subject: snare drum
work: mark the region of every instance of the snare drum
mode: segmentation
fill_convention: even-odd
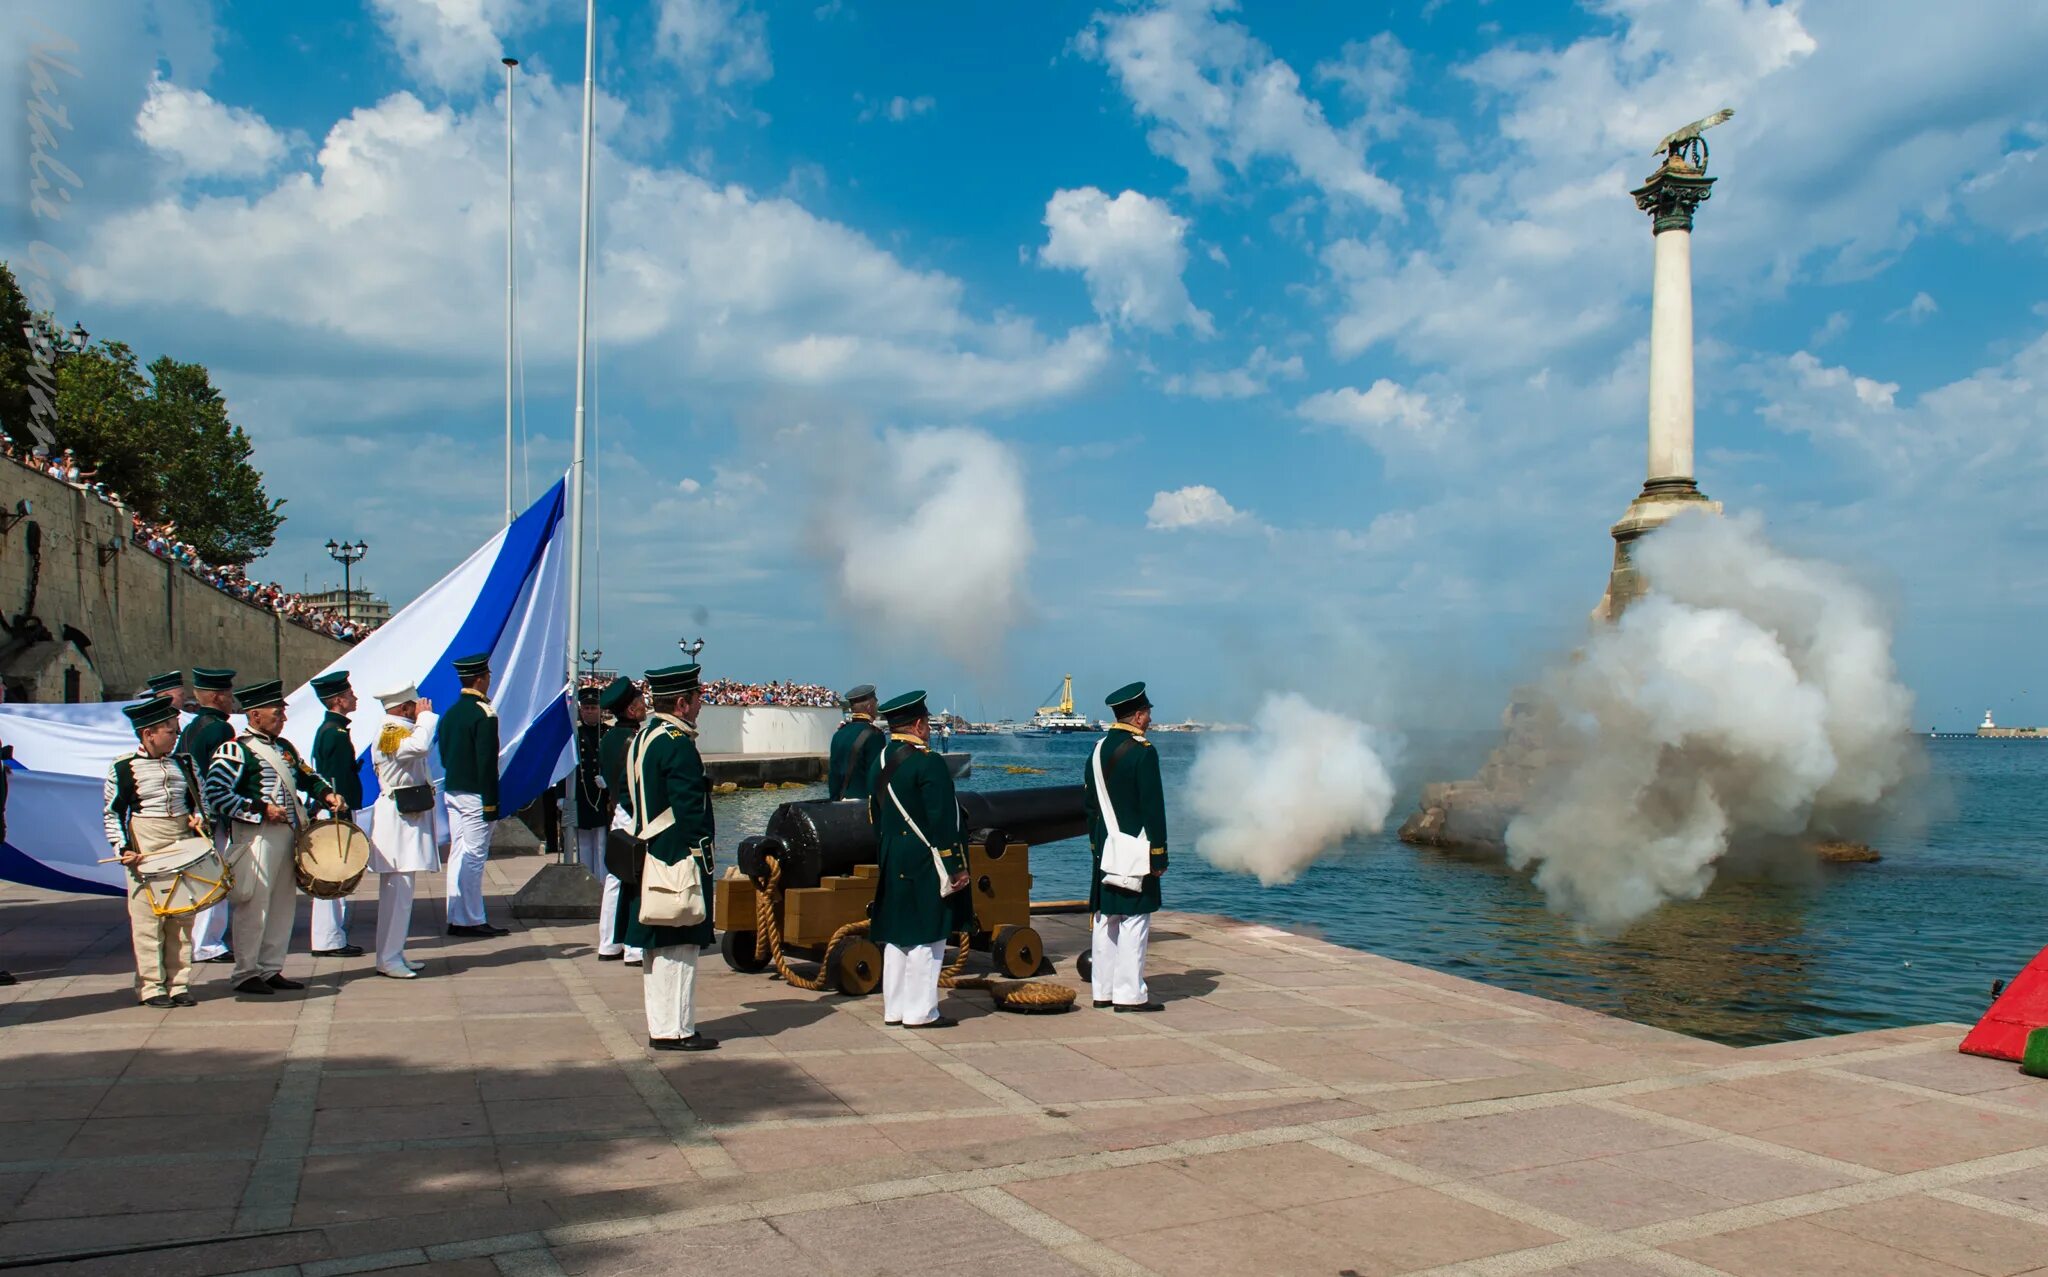
[[[143,886],[154,914],[162,918],[188,915],[218,902],[227,896],[233,881],[229,868],[209,837],[195,836],[180,839],[163,850],[143,857],[133,870]]]
[[[295,844],[294,869],[298,887],[309,896],[322,899],[342,898],[351,894],[368,868],[370,843],[363,831],[350,821],[338,818],[333,820],[313,822],[300,831]]]

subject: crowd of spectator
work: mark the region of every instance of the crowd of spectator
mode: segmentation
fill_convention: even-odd
[[[54,454],[41,442],[26,451],[5,434],[0,434],[0,456],[87,492],[131,518],[131,543],[179,566],[211,586],[252,605],[265,608],[302,627],[352,644],[366,636],[372,627],[348,621],[325,610],[307,604],[300,594],[289,592],[276,583],[259,584],[250,580],[242,567],[215,567],[205,562],[191,545],[178,538],[173,523],[152,523],[125,505],[119,494],[109,491],[97,478],[97,465],[83,465],[70,448]]]
[[[838,692],[821,685],[782,681],[763,683],[747,683],[718,678],[704,683],[704,703],[708,705],[733,706],[782,706],[787,707],[842,708]],[[580,679],[580,686],[601,688],[611,682],[613,675],[585,676]]]

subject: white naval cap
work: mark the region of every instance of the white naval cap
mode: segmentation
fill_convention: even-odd
[[[415,684],[409,683],[401,688],[393,691],[376,694],[376,698],[384,708],[390,709],[406,702],[420,700],[420,694]]]

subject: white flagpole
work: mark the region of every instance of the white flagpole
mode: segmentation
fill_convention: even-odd
[[[505,373],[505,444],[504,511],[506,527],[513,521],[514,411],[515,256],[513,103],[515,58],[505,57],[500,59],[505,67],[507,129],[506,133],[507,227],[505,270],[506,276]]]
[[[586,40],[582,131],[581,204],[575,402],[568,512],[570,523],[566,664],[571,700],[573,746],[581,630],[583,554],[583,496],[585,459],[589,282],[591,255],[594,118],[595,0],[586,0]],[[577,827],[572,787],[570,801],[564,803],[565,825],[572,831]],[[573,831],[562,848],[565,861],[575,854]]]

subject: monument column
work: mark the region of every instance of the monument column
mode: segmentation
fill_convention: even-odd
[[[1611,531],[1616,544],[1608,591],[1594,615],[1602,620],[1615,620],[1645,588],[1632,563],[1631,546],[1639,538],[1687,508],[1720,512],[1720,506],[1699,493],[1694,474],[1694,415],[1691,233],[1697,205],[1708,199],[1715,179],[1705,176],[1706,150],[1696,134],[1670,149],[1663,163],[1644,185],[1632,192],[1638,206],[1652,218],[1654,257],[1649,374],[1647,475],[1644,487]]]

